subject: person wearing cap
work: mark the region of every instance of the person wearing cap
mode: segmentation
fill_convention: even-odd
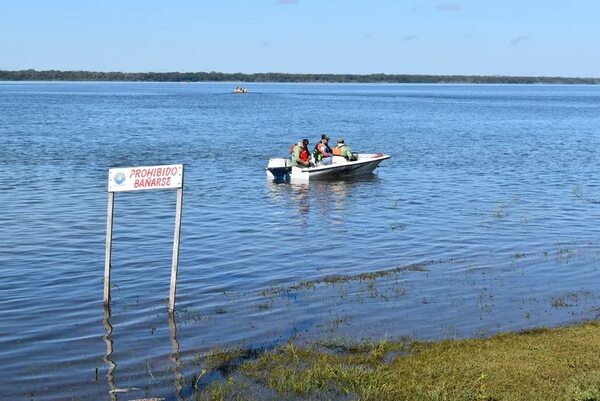
[[[301,141],[293,145],[291,150],[292,156],[292,165],[298,167],[311,167],[310,157],[310,153],[308,149],[309,140],[305,138]]]
[[[357,155],[352,153],[352,152],[348,145],[345,144],[344,138],[338,138],[336,145],[333,149],[333,155],[337,156],[341,156],[345,158],[345,159],[349,161],[353,161],[358,159]]]
[[[313,151],[313,156],[317,164],[327,165],[332,163],[333,154],[331,149],[328,144],[330,137],[326,134],[321,135],[321,141],[317,143]]]

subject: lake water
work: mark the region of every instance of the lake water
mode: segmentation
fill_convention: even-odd
[[[600,86],[530,86],[249,84],[247,95],[232,94],[235,83],[5,83],[0,83],[0,347],[0,392],[3,398],[41,400],[71,399],[126,400],[153,396],[175,401],[190,396],[192,378],[204,368],[207,355],[215,349],[270,347],[287,341],[304,342],[336,337],[441,339],[484,336],[503,331],[567,324],[595,318],[600,309],[599,244],[600,206]],[[286,156],[291,144],[306,136],[314,144],[322,133],[344,137],[354,151],[390,153],[374,175],[354,180],[297,185],[268,183],[263,171],[270,156]],[[108,171],[110,167],[185,163],[185,187],[176,314],[167,311],[176,196],[175,190],[115,194],[111,309],[102,308]]]

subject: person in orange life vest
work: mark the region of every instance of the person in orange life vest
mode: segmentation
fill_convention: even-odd
[[[304,139],[298,143],[293,145],[291,150],[292,156],[292,165],[299,167],[310,167],[311,165],[310,158],[310,154],[308,150],[308,146],[309,142],[308,139]]]
[[[332,149],[328,146],[329,141],[329,137],[326,133],[321,136],[321,141],[317,143],[313,151],[313,156],[317,164],[327,165],[332,163],[333,154],[332,153]]]
[[[333,149],[333,155],[337,156],[341,156],[345,158],[346,160],[350,161],[354,161],[358,159],[358,155],[352,152],[348,145],[345,144],[344,138],[338,138],[336,146]]]

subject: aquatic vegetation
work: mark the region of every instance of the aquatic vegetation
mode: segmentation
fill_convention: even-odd
[[[241,358],[246,357],[252,354],[252,350],[248,349],[235,348],[230,350],[225,350],[217,348],[207,355],[205,364],[208,369],[220,371],[224,375],[230,372],[240,360]]]
[[[432,298],[423,297],[421,300],[421,303],[424,304],[434,304],[436,303],[436,299]]]
[[[554,308],[572,307],[578,305],[581,299],[589,298],[594,295],[589,291],[581,291],[577,292],[571,291],[552,297],[551,304]]]
[[[391,224],[390,226],[391,230],[403,230],[407,227],[405,226],[407,225],[398,223],[399,224]]]
[[[272,308],[272,303],[263,303],[256,305],[256,307],[259,310],[268,310]]]
[[[490,291],[488,288],[483,288],[479,296],[478,301],[476,305],[477,309],[482,313],[490,313],[492,310],[495,296]]]
[[[206,318],[206,317],[202,315],[199,311],[196,311],[190,308],[188,308],[181,310],[175,310],[174,312],[176,321],[182,324],[186,324],[190,322],[199,321]]]
[[[397,297],[405,296],[407,295],[407,291],[405,288],[399,287],[394,287],[392,290],[393,294]]]
[[[567,307],[572,306],[572,305],[568,303],[566,299],[562,297],[554,297],[551,303],[552,307],[557,308]]]
[[[295,291],[309,289],[313,289],[315,286],[315,282],[313,281],[308,280],[304,280],[299,283],[295,285],[289,287],[290,292],[291,291]]]
[[[264,297],[280,295],[286,292],[286,288],[284,287],[272,287],[270,288],[264,289],[259,292],[259,295]]]
[[[497,219],[501,219],[506,217],[508,213],[507,211],[508,205],[502,204],[503,205],[499,205],[494,209],[493,214],[493,216]]]
[[[566,259],[567,260],[577,255],[578,251],[577,250],[565,247],[560,247],[556,250],[555,255],[555,259],[558,261],[564,260]]]
[[[339,326],[343,324],[348,325],[351,318],[348,316],[344,316],[340,317],[336,317],[333,321],[329,322],[328,326],[328,331],[332,332],[336,332],[338,330]]]
[[[304,280],[296,284],[287,287],[281,286],[267,288],[259,291],[258,295],[265,297],[281,295],[287,293],[297,292],[302,290],[313,289],[318,285],[333,285],[356,281],[370,281],[389,276],[406,272],[425,272],[429,271],[428,265],[450,262],[452,260],[438,260],[436,261],[430,261],[399,266],[393,268],[347,275],[335,274],[325,276],[321,279],[317,280]]]

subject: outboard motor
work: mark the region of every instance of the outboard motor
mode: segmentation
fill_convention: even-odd
[[[289,175],[291,171],[291,162],[289,159],[281,158],[270,158],[267,168],[267,177],[272,180],[277,181],[283,181],[289,179]]]

